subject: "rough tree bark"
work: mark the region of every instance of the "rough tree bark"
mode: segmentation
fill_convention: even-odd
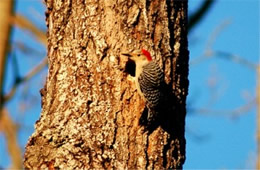
[[[42,100],[42,110],[40,119],[36,123],[36,128],[29,140],[26,149],[24,163],[25,168],[83,168],[108,169],[112,168],[121,169],[143,169],[182,168],[185,158],[185,143],[184,130],[186,109],[185,107],[188,88],[187,12],[187,0],[168,0],[164,1],[156,0],[142,0],[138,1],[124,0],[46,0],[47,11],[46,18],[48,29],[48,48],[49,70],[45,87],[41,90]],[[135,84],[127,80],[126,66],[128,61],[119,53],[132,51],[142,48],[149,50],[154,58],[159,62],[165,72],[165,80],[171,88],[172,97],[165,105],[170,111],[166,112],[155,128],[148,130],[138,123],[145,109],[145,104],[136,91]]]

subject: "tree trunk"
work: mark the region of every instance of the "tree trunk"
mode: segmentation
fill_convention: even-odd
[[[47,9],[46,18],[48,29],[48,48],[49,70],[45,87],[41,90],[42,100],[42,110],[40,119],[36,123],[36,129],[27,143],[24,162],[25,168],[58,168],[67,169],[84,168],[105,169],[109,168],[124,169],[143,169],[182,168],[185,158],[185,142],[184,131],[186,111],[185,107],[188,88],[187,12],[187,1],[183,0],[174,1],[146,0],[135,1],[129,0],[116,1],[112,0],[68,0],[64,1],[58,0],[46,0]],[[126,67],[128,62],[120,53],[134,51],[143,48],[149,50],[154,58],[164,69],[166,83],[172,88],[169,92],[172,96],[165,105],[167,111],[154,129],[148,129],[138,123],[145,110],[145,103],[136,91],[135,84],[127,79]]]

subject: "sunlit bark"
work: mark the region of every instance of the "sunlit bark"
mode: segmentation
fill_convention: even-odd
[[[185,158],[185,145],[184,130],[186,110],[185,106],[188,86],[187,13],[187,1],[177,1],[141,0],[136,2],[131,0],[122,1],[106,0],[95,1],[91,0],[82,1],[70,0],[62,2],[58,0],[46,0],[47,5],[48,47],[49,71],[45,87],[41,90],[42,98],[42,110],[40,118],[37,122],[35,131],[30,138],[26,147],[24,164],[25,168],[83,168],[105,169],[109,168],[124,169],[143,169],[182,168]],[[168,111],[154,129],[145,130],[144,126],[139,125],[139,121],[145,109],[145,104],[136,91],[135,84],[127,80],[127,73],[125,72],[126,60],[120,53],[135,50],[143,48],[148,49],[165,71],[165,79],[171,90],[169,91],[174,97],[170,98],[166,106]]]

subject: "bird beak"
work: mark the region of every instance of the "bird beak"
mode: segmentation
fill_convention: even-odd
[[[120,53],[123,55],[128,57],[132,57],[133,56],[129,53]]]
[[[135,57],[133,53],[120,53],[123,55],[128,57],[128,61],[129,60],[135,61]]]

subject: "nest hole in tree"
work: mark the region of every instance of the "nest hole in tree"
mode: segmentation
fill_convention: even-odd
[[[135,75],[135,73],[136,65],[134,61],[129,59],[126,64],[125,68],[125,72],[129,74],[134,77]]]

